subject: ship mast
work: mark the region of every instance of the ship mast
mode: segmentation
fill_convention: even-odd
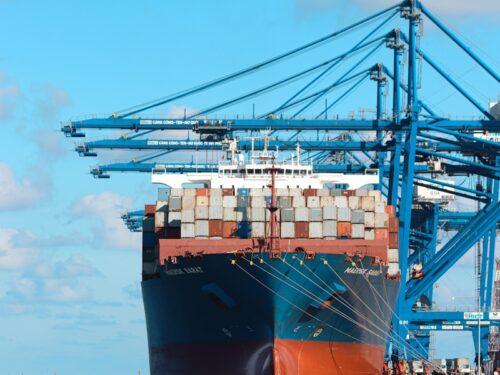
[[[271,201],[268,209],[270,212],[270,235],[268,239],[267,244],[268,251],[272,254],[279,252],[279,225],[276,213],[279,208],[276,199],[276,191],[275,180],[276,172],[281,169],[275,165],[275,157],[273,154],[272,161],[272,166],[268,169],[271,174],[271,184],[267,186],[271,189]]]

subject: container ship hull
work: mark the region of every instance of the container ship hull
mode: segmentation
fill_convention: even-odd
[[[148,333],[151,375],[185,374],[250,375],[277,374],[285,375],[360,374],[378,374],[382,369],[386,341],[398,288],[399,281],[387,277],[387,267],[375,256],[349,256],[342,252],[325,250],[312,256],[299,252],[285,252],[276,257],[264,252],[229,253],[220,251],[197,256],[177,256],[159,265],[155,276],[144,280],[142,286]],[[328,246],[328,241],[324,241],[323,246]]]

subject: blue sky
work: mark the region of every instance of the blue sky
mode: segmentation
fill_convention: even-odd
[[[336,30],[392,2],[385,0],[342,0],[208,1],[123,1],[119,3],[96,1],[32,1],[0,0],[2,46],[0,50],[0,127],[2,131],[0,154],[0,363],[4,374],[112,374],[147,373],[147,348],[140,290],[140,236],[127,232],[119,220],[119,214],[154,200],[155,190],[146,175],[115,175],[111,180],[93,180],[87,173],[96,160],[81,159],[73,152],[74,142],[58,133],[60,122],[76,116],[91,114],[105,114],[193,86],[247,66]],[[426,4],[470,43],[493,66],[499,69],[500,52],[493,43],[500,32],[500,3],[495,0],[462,1],[430,0]],[[154,111],[162,114],[182,112],[183,108],[200,109],[235,95],[263,85],[287,74],[341,53],[370,30],[364,29],[310,53],[216,91],[200,95]],[[481,103],[497,99],[500,92],[491,79],[427,22],[422,46],[467,86]],[[476,111],[425,66],[421,90],[438,112],[460,116],[479,115]],[[473,257],[469,256],[440,285],[438,292],[443,304],[472,304],[474,293]],[[374,87],[368,83],[334,110],[342,117],[361,108],[374,109]],[[470,343],[465,336],[439,336],[437,354],[448,355],[450,339],[456,343],[458,354],[470,352]],[[285,98],[291,91],[285,90],[254,100],[258,114],[269,108],[267,103]],[[253,104],[245,103],[220,112],[217,116],[249,115]],[[382,52],[365,67],[379,61],[390,62],[389,53]],[[100,161],[122,157],[105,153]],[[452,286],[458,282],[462,286],[458,292]],[[390,21],[390,27],[397,26],[399,21]]]

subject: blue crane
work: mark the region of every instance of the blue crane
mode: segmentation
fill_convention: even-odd
[[[393,337],[403,337],[424,356],[428,356],[430,332],[438,330],[471,331],[476,338],[481,329],[480,349],[475,341],[476,348],[487,359],[487,330],[481,328],[500,324],[500,314],[491,310],[496,232],[500,226],[500,121],[420,46],[418,28],[425,19],[434,24],[496,83],[500,82],[500,75],[435,16],[419,0],[405,0],[397,4],[333,33],[247,68],[183,91],[103,117],[71,120],[61,126],[64,135],[71,138],[84,138],[92,131],[128,131],[123,137],[81,142],[74,149],[80,156],[94,157],[104,150],[128,150],[135,153],[148,151],[153,153],[117,163],[97,165],[90,173],[96,178],[109,178],[113,172],[158,172],[181,173],[217,171],[217,163],[204,159],[199,163],[176,162],[173,156],[180,152],[197,153],[211,151],[225,151],[225,139],[237,139],[241,150],[247,151],[253,146],[248,137],[265,131],[272,136],[270,144],[286,153],[293,150],[298,142],[317,172],[366,173],[378,169],[380,179],[378,185],[399,217],[399,259],[401,270],[401,288],[393,320]],[[220,86],[263,70],[328,43],[333,43],[337,37],[367,26],[372,21],[382,19],[380,23],[348,50],[283,78],[180,118],[147,115],[150,110]],[[475,312],[458,311],[450,312],[436,311],[430,303],[436,283],[467,252],[478,242],[482,245],[479,306]],[[456,120],[438,114],[421,94],[419,68],[420,61],[434,71],[468,103],[476,118]],[[283,102],[272,103],[262,115],[247,118],[217,118],[213,113],[279,90],[289,91],[290,83],[308,79]],[[330,116],[338,104],[364,85],[372,85],[376,109],[373,118],[340,118]],[[452,212],[441,202],[426,202],[414,194],[414,187],[424,187],[478,204],[478,212]],[[132,231],[140,231],[142,212],[132,212],[122,217]],[[437,176],[461,176],[478,181],[475,187],[451,183]],[[399,15],[408,32],[398,29],[382,30]],[[414,264],[421,264],[424,277],[416,279],[411,276]],[[390,64],[373,60],[375,53],[389,53]],[[452,236],[438,247],[438,237],[442,231],[453,232]],[[347,62],[352,65],[332,79],[334,70]],[[189,132],[187,139],[175,139],[169,135],[181,131]],[[387,97],[392,107],[388,112],[384,108]],[[262,149],[262,143],[255,142],[254,149]],[[360,59],[354,60],[360,53],[367,53]],[[169,162],[161,161],[168,154]],[[324,107],[317,109],[324,99]],[[409,55],[405,65],[404,54]]]

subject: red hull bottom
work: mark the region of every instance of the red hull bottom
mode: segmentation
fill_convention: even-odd
[[[348,343],[284,340],[277,339],[273,343],[267,342],[239,342],[192,344],[179,344],[163,346],[159,348],[152,348],[150,355],[152,375],[193,375],[197,374],[218,375],[335,375],[380,374],[382,368],[385,348],[383,346],[358,343]]]

